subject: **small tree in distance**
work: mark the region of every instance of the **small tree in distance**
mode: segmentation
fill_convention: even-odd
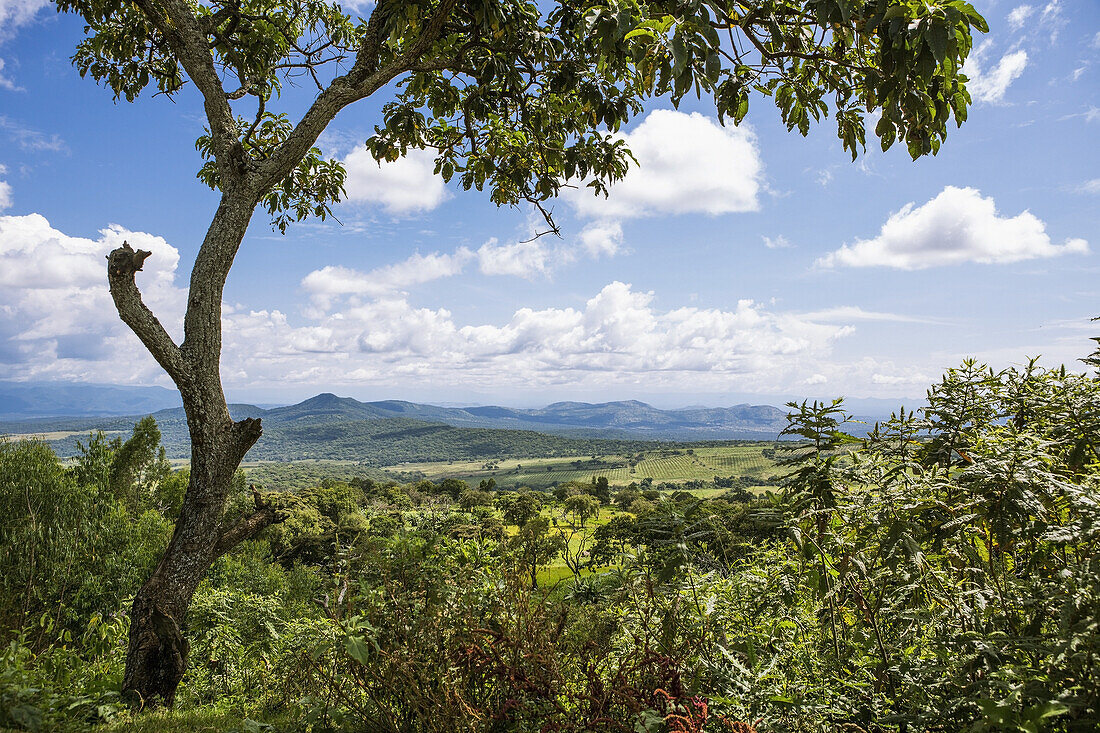
[[[322,0],[57,0],[58,9],[82,16],[87,34],[72,57],[78,69],[130,102],[149,87],[171,98],[188,82],[200,93],[209,129],[196,143],[204,160],[199,179],[222,194],[192,268],[182,343],[176,344],[143,301],[133,278],[149,254],[125,246],[110,253],[107,274],[116,309],[181,391],[191,439],[191,475],[171,544],[134,601],[123,690],[148,705],[171,704],[187,664],[188,643],[182,629],[194,591],[215,559],[275,520],[275,510],[257,493],[254,512],[228,523],[223,515],[232,474],[262,433],[259,419],[231,419],[219,375],[223,286],[256,207],[263,207],[278,230],[312,215],[324,219],[343,194],[344,170],[315,147],[318,136],[342,109],[376,94],[390,95],[383,116],[366,145],[378,160],[396,160],[410,148],[434,149],[438,176],[487,193],[497,205],[527,202],[543,211],[552,232],[557,228],[542,206],[570,182],[583,182],[599,194],[625,174],[631,156],[614,133],[652,98],[668,98],[675,106],[690,91],[713,98],[719,119],[738,123],[747,115],[751,92],[773,98],[788,129],[807,134],[811,122],[832,113],[844,147],[855,157],[865,143],[865,116],[879,114],[874,131],[884,149],[901,140],[914,158],[938,151],[952,117],[961,125],[970,100],[960,69],[972,46],[971,28],[987,31],[984,19],[964,0],[686,0],[643,3],[636,0],[449,0],[377,1],[364,19]],[[316,86],[314,101],[295,121],[279,108],[281,87],[294,76]]]

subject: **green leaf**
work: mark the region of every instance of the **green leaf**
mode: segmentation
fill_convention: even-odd
[[[938,62],[943,63],[946,54],[948,39],[948,30],[946,26],[940,23],[935,23],[925,34],[925,39],[932,51],[934,57]]]
[[[717,51],[711,50],[707,57],[705,68],[705,76],[712,84],[717,83],[721,69],[721,61]]]
[[[367,664],[369,659],[373,644],[373,639],[370,644],[364,636],[354,635],[349,635],[346,640],[346,648],[349,655],[362,664]]]

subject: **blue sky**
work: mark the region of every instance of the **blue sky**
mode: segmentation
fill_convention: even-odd
[[[969,67],[975,104],[966,125],[951,132],[938,157],[912,162],[902,149],[872,151],[852,164],[827,120],[806,138],[787,132],[766,99],[755,98],[745,126],[719,128],[710,105],[692,100],[676,111],[657,103],[625,130],[641,165],[605,200],[570,194],[554,205],[563,236],[527,241],[540,224],[526,209],[498,209],[478,192],[462,192],[431,177],[431,159],[421,154],[380,170],[360,148],[386,98],[367,100],[338,118],[320,141],[326,153],[346,161],[349,199],[336,210],[340,222],[298,224],[281,237],[257,214],[227,283],[223,378],[233,399],[282,402],[329,390],[353,397],[536,405],[562,399],[642,399],[664,406],[776,400],[782,396],[916,398],[946,369],[970,355],[1001,368],[1040,353],[1048,363],[1071,362],[1089,352],[1100,296],[1100,4],[1090,1],[1002,2],[975,2],[991,23]],[[0,378],[168,385],[167,380],[115,316],[107,293],[102,255],[125,239],[155,253],[138,279],[148,303],[177,334],[189,268],[217,199],[194,178],[200,162],[193,145],[204,124],[195,93],[115,104],[107,92],[79,76],[68,60],[82,33],[82,23],[34,0],[0,0]],[[309,101],[305,87],[286,98],[292,109]]]

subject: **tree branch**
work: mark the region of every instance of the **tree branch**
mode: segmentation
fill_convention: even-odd
[[[239,146],[233,114],[225,91],[216,71],[213,58],[210,53],[203,26],[184,0],[133,0],[143,13],[163,36],[204,98],[205,111],[215,143],[215,153],[226,185],[242,173],[240,166],[244,162],[242,150],[236,165],[232,160]]]
[[[256,487],[250,484],[249,488],[252,493],[255,507],[255,511],[242,517],[233,525],[223,530],[215,546],[216,557],[220,557],[242,542],[252,538],[268,526],[285,521],[286,517],[279,514],[269,501],[265,500]]]
[[[223,192],[222,199],[208,229],[193,266],[190,280],[187,312],[185,318],[185,337],[181,349],[187,361],[197,373],[202,372],[202,379],[214,379],[219,371],[222,332],[221,305],[225,282],[254,210],[255,199],[251,191]],[[215,380],[220,384],[220,376]]]
[[[135,273],[142,270],[144,260],[152,254],[148,251],[134,250],[125,241],[122,246],[112,251],[107,257],[110,292],[120,317],[139,338],[153,356],[178,385],[185,384],[189,381],[189,374],[180,350],[153,313],[143,302],[135,281]]]
[[[385,20],[382,2],[376,6],[368,22],[368,27],[352,67],[346,75],[336,78],[317,98],[288,137],[260,168],[258,191],[265,191],[285,178],[315,142],[320,134],[339,111],[349,104],[369,96],[401,73],[413,69],[439,38],[457,0],[441,0],[419,36],[401,56],[379,70],[377,58],[383,37],[382,31]]]

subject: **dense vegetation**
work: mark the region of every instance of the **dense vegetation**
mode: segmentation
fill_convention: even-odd
[[[0,724],[28,730],[82,730],[90,727],[245,730],[872,731],[1088,731],[1100,726],[1100,376],[1030,365],[997,373],[969,361],[932,387],[924,413],[898,413],[861,440],[845,435],[843,403],[794,405],[788,431],[802,440],[779,446],[786,477],[778,494],[754,494],[737,485],[715,498],[601,480],[561,483],[551,491],[501,491],[489,480],[474,488],[454,478],[403,485],[366,478],[332,481],[280,497],[280,522],[217,561],[196,596],[188,621],[191,665],[172,712],[131,712],[117,699],[127,628],[126,604],[166,544],[187,478],[166,465],[153,421],[139,423],[128,440],[97,438],[68,469],[40,442],[0,443]],[[244,476],[237,475],[232,512],[249,506]]]

